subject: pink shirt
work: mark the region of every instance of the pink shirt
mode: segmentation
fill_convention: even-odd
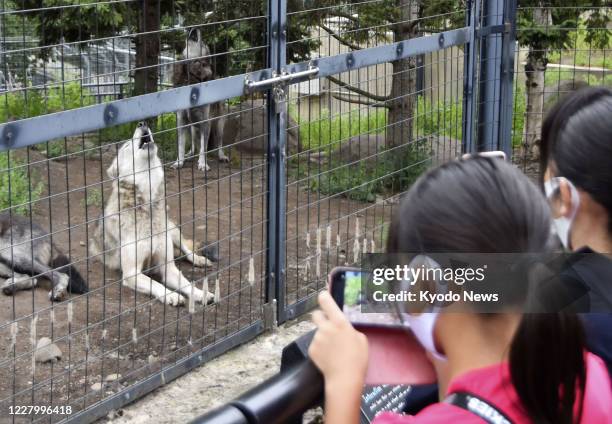
[[[516,424],[531,423],[530,419],[520,406],[518,396],[511,383],[508,364],[504,363],[470,371],[454,379],[449,385],[448,393],[463,391],[476,395],[487,401],[507,415]],[[612,394],[610,378],[602,359],[588,352],[585,357],[587,361],[587,376],[583,408],[582,423],[594,424],[601,423],[612,423]],[[376,417],[373,424],[429,424],[438,423],[469,424],[476,423],[481,424],[485,421],[476,415],[457,406],[445,403],[437,403],[424,409],[415,416],[400,415],[391,413],[384,413]]]

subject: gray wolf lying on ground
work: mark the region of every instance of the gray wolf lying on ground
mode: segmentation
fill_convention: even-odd
[[[88,285],[67,257],[52,243],[50,235],[38,225],[26,218],[4,212],[0,214],[0,278],[7,278],[1,285],[3,293],[7,295],[13,295],[16,291],[31,289],[37,286],[39,277],[45,277],[52,282],[52,289],[49,293],[50,300],[59,301],[64,297],[67,291],[76,294],[82,294],[88,292]]]

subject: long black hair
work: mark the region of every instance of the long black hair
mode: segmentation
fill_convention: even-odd
[[[420,178],[404,196],[390,227],[387,249],[388,253],[431,252],[516,253],[547,252],[551,245],[551,233],[550,208],[539,189],[514,167],[498,159],[477,157],[472,159],[450,162],[429,172]],[[509,356],[511,378],[525,411],[535,423],[570,424],[574,421],[573,409],[579,393],[579,411],[581,411],[586,375],[584,359],[585,338],[581,323],[576,315],[559,314],[524,314],[511,343]]]
[[[556,175],[565,177],[577,187],[590,194],[594,200],[605,208],[608,212],[609,233],[612,234],[612,89],[604,87],[587,87],[564,96],[550,111],[543,122],[540,150],[541,171],[543,173],[547,166],[552,165]]]

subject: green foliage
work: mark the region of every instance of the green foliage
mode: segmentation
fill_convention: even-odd
[[[345,163],[340,160],[333,160],[329,166],[322,167],[320,175],[311,178],[309,182],[310,189],[326,195],[342,195],[348,198],[360,201],[375,202],[377,194],[388,192],[393,193],[407,190],[426,169],[429,163],[430,152],[424,139],[403,146],[385,150],[378,154],[376,159],[372,161],[361,161],[357,163]]]
[[[13,212],[21,215],[27,215],[30,211],[29,202],[34,202],[40,197],[43,187],[42,182],[32,183],[37,180],[28,174],[28,168],[23,166],[24,162],[16,158],[13,153],[1,152],[0,155],[0,210],[4,210],[11,207]]]
[[[418,98],[415,119],[416,135],[419,136],[433,134],[443,135],[458,140],[462,139],[463,117],[463,105],[461,101],[445,103],[441,102],[434,103],[422,97]]]
[[[17,91],[4,93],[0,99],[0,118],[6,122],[12,120],[20,119],[77,108],[94,104],[94,99],[85,93],[78,82],[71,82],[63,85],[50,87],[43,91],[39,90]]]
[[[305,149],[323,148],[327,149],[336,147],[342,141],[354,136],[365,133],[377,133],[384,132],[387,121],[387,110],[382,108],[360,110],[356,109],[349,112],[333,116],[329,111],[325,109],[321,111],[319,119],[308,122],[303,121],[295,109],[291,108],[288,111],[299,125],[300,142]]]
[[[575,37],[573,28],[579,29],[581,23],[586,30],[585,40],[595,48],[603,48],[609,44],[610,31],[606,29],[610,18],[608,13],[604,12],[605,0],[574,0],[569,8],[566,0],[519,0],[520,11],[517,18],[519,30],[517,36],[519,44],[530,47],[529,55],[536,59],[546,59],[548,54],[549,50],[562,50],[574,48]],[[544,25],[537,22],[536,14],[542,11],[549,11],[549,22]]]
[[[344,304],[348,306],[354,306],[358,304],[359,298],[361,294],[361,274],[351,274],[346,275],[345,281],[344,300]]]
[[[556,63],[567,63],[578,66],[597,67],[612,69],[612,59],[610,56],[610,46],[608,37],[610,31],[604,27],[596,28],[586,29],[586,25],[593,25],[588,22],[580,25],[579,29],[571,30],[569,45],[569,51],[565,50],[555,50],[550,52],[548,56],[549,62]]]

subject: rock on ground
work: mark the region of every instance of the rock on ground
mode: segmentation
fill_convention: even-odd
[[[287,323],[273,332],[263,334],[252,341],[228,352],[179,378],[171,382],[140,400],[126,407],[119,413],[112,414],[104,420],[116,423],[135,424],[153,422],[157,424],[187,422],[200,415],[235,398],[249,389],[275,374],[279,371],[282,348],[298,337],[314,328],[307,314],[302,320]]]
[[[49,338],[43,337],[38,340],[36,347],[35,360],[40,363],[55,362],[61,359],[62,353],[58,346],[52,342]]]

